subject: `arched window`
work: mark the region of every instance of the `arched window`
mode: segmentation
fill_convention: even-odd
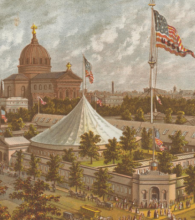
[[[25,86],[22,86],[21,89],[21,97],[25,97]]]
[[[47,90],[47,85],[44,85],[44,90]]]
[[[7,96],[10,97],[11,97],[11,86],[8,86],[7,89]]]
[[[61,91],[60,94],[60,99],[63,99],[63,95]]]
[[[39,85],[39,90],[42,90],[42,85]]]
[[[67,99],[69,96],[69,92],[70,91],[66,90],[66,95]]]
[[[34,90],[37,90],[37,85],[34,85]]]
[[[52,89],[52,85],[50,83],[49,87],[50,91]]]

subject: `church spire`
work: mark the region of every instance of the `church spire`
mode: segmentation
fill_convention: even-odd
[[[38,44],[38,41],[36,37],[36,31],[37,27],[33,22],[33,25],[31,26],[33,37],[31,41],[32,44]]]

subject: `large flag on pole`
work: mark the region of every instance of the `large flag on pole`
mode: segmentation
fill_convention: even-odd
[[[46,102],[39,96],[36,98],[40,99],[42,105],[46,105],[48,103]]]
[[[88,77],[91,84],[93,83],[94,79],[92,71],[92,66],[90,62],[85,58],[85,56],[83,56],[84,58],[85,70],[85,76]]]
[[[194,53],[190,50],[186,49],[183,45],[180,37],[178,34],[176,29],[168,24],[165,18],[161,15],[160,15],[158,11],[154,10],[155,23],[156,37],[156,47],[163,48],[167,51],[178,56],[184,57],[188,54],[195,58],[195,57]]]

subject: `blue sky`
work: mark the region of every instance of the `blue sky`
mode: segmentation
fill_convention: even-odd
[[[73,72],[82,77],[82,52],[86,57],[91,62],[95,79],[92,85],[87,84],[88,90],[111,90],[111,81],[115,81],[115,90],[119,91],[132,90],[137,90],[142,91],[144,87],[148,87],[149,81],[149,67],[148,63],[151,10],[148,5],[149,0],[60,0],[1,0],[0,3],[0,78],[2,79],[12,74],[17,72],[18,59],[23,48],[30,43],[32,36],[30,27],[34,23],[38,26],[37,35],[40,44],[47,49],[51,57],[52,71],[61,71],[66,70],[67,61],[71,63]],[[189,54],[186,58],[177,57],[159,48],[157,87],[163,89],[171,90],[175,84],[178,89],[194,89],[195,81],[195,60]],[[168,24],[174,26],[177,30],[182,40],[185,47],[195,52],[195,0],[185,0],[156,0],[156,5],[155,9],[167,19]],[[20,22],[18,26],[14,26],[14,19],[19,16]]]

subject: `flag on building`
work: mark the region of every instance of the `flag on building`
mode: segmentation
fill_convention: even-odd
[[[163,143],[160,139],[156,138],[155,137],[155,141],[156,145],[160,146],[164,144]]]
[[[85,72],[85,76],[88,77],[91,84],[93,83],[94,79],[92,71],[92,66],[90,62],[83,56],[84,58]]]
[[[155,23],[156,37],[156,46],[160,48],[164,48],[167,51],[178,56],[184,57],[188,54],[195,58],[195,57],[194,53],[190,50],[186,49],[183,45],[180,37],[178,34],[176,29],[168,24],[165,18],[161,15],[160,15],[158,11],[154,10]]]
[[[3,119],[6,124],[7,120],[7,119],[5,115],[5,111],[3,110],[1,110],[1,119]]]
[[[159,97],[157,96],[156,95],[156,99],[161,106],[162,104],[162,103]]]
[[[102,106],[102,102],[101,99],[98,98],[96,102],[99,106]]]
[[[42,105],[46,105],[47,104],[44,100],[43,102],[43,99],[40,97],[37,98],[40,99]]]

